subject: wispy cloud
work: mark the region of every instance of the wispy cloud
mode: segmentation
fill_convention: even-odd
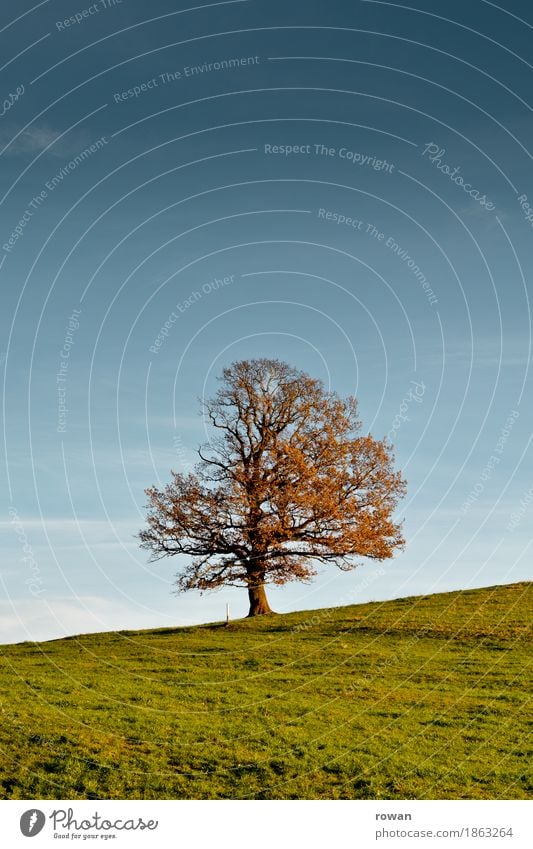
[[[85,131],[78,131],[62,136],[62,131],[46,125],[32,125],[21,131],[16,127],[7,128],[0,131],[0,148],[6,147],[5,155],[18,156],[34,156],[44,151],[52,156],[60,158],[79,153],[92,141]]]
[[[492,367],[526,367],[530,361],[528,338],[523,337],[514,339],[504,338],[500,352],[500,340],[496,337],[485,337],[475,336],[473,342],[473,355],[472,348],[469,341],[448,341],[445,350],[445,362],[449,365],[471,365],[475,368]],[[442,364],[442,355],[429,354],[425,359],[426,364],[437,365]]]
[[[135,527],[135,522],[130,519],[119,519],[110,521],[104,520],[88,519],[67,517],[63,518],[52,518],[26,517],[21,514],[20,521],[25,528],[37,530],[44,528],[49,531],[56,531],[73,532],[79,529],[86,534],[95,533],[101,533],[112,529],[124,531]],[[13,520],[0,520],[0,528],[9,528],[13,526]]]
[[[48,640],[71,634],[79,634],[100,631],[111,631],[132,628],[164,627],[175,623],[175,617],[163,610],[145,610],[140,606],[131,605],[116,599],[97,596],[81,596],[76,598],[16,599],[0,602],[0,643]]]
[[[497,221],[498,217],[504,225],[514,217],[505,210],[499,208],[493,211],[488,211],[481,207],[476,202],[471,205],[465,206],[458,210],[459,217],[467,222],[472,221],[485,225],[485,231],[490,231],[499,230],[501,233],[501,228]]]

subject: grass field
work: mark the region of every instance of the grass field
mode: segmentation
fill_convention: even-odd
[[[0,798],[252,798],[463,799],[524,798],[533,796],[531,729],[531,647],[527,639],[533,605],[533,583],[518,584],[239,621],[229,625],[94,634],[43,643],[24,643],[0,648],[0,753]]]

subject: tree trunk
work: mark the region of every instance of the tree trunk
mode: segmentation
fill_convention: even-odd
[[[248,617],[273,613],[269,605],[265,590],[265,586],[263,582],[248,586],[248,591],[250,606]]]

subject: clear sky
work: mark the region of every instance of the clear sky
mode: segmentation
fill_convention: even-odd
[[[149,565],[134,536],[144,522],[145,487],[168,481],[170,469],[191,470],[197,445],[206,439],[197,399],[212,393],[223,365],[247,357],[280,357],[316,376],[341,394],[357,394],[365,430],[390,437],[410,488],[400,511],[405,520],[406,551],[384,564],[367,563],[347,575],[330,566],[310,585],[290,585],[269,593],[275,610],[303,609],[510,582],[530,578],[533,509],[530,299],[533,237],[531,6],[526,0],[423,2],[240,0],[192,5],[179,0],[74,2],[7,0],[0,11],[2,103],[0,110],[0,356],[3,378],[0,642],[49,638],[85,631],[177,625],[223,618],[227,601],[234,617],[247,613],[245,590],[173,596],[175,559]]]

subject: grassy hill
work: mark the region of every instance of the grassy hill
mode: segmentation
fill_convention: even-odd
[[[0,648],[0,798],[379,798],[525,798],[532,795],[533,783],[530,734],[531,647],[527,640],[533,606],[533,583],[519,584],[238,621],[228,627],[218,624],[186,628],[94,634],[42,643],[25,643]]]

